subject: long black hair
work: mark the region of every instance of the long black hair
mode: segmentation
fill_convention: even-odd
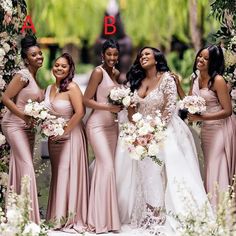
[[[66,53],[64,53],[56,59],[56,61],[60,58],[65,58],[67,61],[69,65],[69,72],[67,76],[67,77],[60,81],[59,93],[60,92],[64,92],[68,90],[67,88],[70,82],[72,82],[72,80],[74,76],[75,71],[75,67],[74,62],[70,54]]]
[[[36,37],[29,35],[25,36],[21,41],[21,56],[23,60],[27,58],[27,53],[30,47],[36,46],[39,47],[38,43],[37,42]]]
[[[208,66],[208,75],[210,76],[210,80],[208,82],[208,87],[209,89],[213,86],[216,75],[223,75],[225,67],[224,56],[223,51],[221,47],[216,45],[210,45],[199,50],[196,56],[193,68],[194,75],[193,79],[196,79],[197,77],[197,59],[202,51],[205,49],[207,49],[209,53]]]
[[[140,63],[141,54],[143,50],[147,48],[152,50],[154,55],[155,60],[157,64],[156,63],[156,68],[158,72],[164,72],[169,71],[169,66],[168,68],[167,62],[164,55],[161,51],[157,49],[152,47],[147,46],[140,49],[135,60],[133,64],[127,73],[126,78],[127,76],[127,82],[131,83],[130,84],[131,91],[135,91],[134,90],[139,88],[141,85],[142,80],[146,77],[146,73],[145,69],[143,69]]]

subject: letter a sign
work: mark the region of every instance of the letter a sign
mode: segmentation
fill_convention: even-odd
[[[30,15],[26,16],[26,18],[22,27],[21,32],[22,34],[25,30],[26,29],[31,29],[35,34],[36,32],[34,25],[30,16],[28,16]]]

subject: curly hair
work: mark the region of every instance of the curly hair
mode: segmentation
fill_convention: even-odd
[[[56,61],[60,58],[65,58],[67,61],[69,65],[69,72],[67,76],[67,77],[60,81],[59,93],[60,92],[65,92],[69,89],[67,89],[70,82],[72,82],[72,80],[74,76],[75,71],[75,67],[74,62],[70,54],[66,53],[63,53],[61,56],[56,59]]]
[[[210,80],[208,82],[208,88],[211,89],[214,83],[214,82],[216,75],[223,75],[225,67],[224,56],[223,51],[221,47],[216,45],[209,45],[211,46],[207,46],[199,50],[196,56],[193,68],[194,75],[193,79],[195,80],[197,77],[197,59],[202,51],[206,49],[207,49],[209,53],[208,66],[208,75],[210,76]]]
[[[169,66],[168,68],[167,62],[164,55],[161,51],[157,49],[152,47],[147,46],[140,49],[134,62],[127,73],[126,78],[127,76],[127,82],[131,83],[130,84],[131,91],[133,91],[140,88],[142,80],[146,77],[146,73],[145,69],[143,69],[140,63],[141,54],[143,50],[147,48],[152,50],[154,55],[155,60],[157,64],[156,63],[156,68],[158,72],[165,72],[170,71]]]

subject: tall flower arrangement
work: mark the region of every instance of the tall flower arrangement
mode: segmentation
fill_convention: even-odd
[[[6,109],[1,101],[1,93],[5,90],[11,79],[13,74],[21,67],[21,63],[18,51],[19,45],[18,41],[20,38],[22,26],[26,15],[26,4],[24,0],[0,0],[0,122]],[[9,154],[9,144],[5,143],[0,146],[0,205],[3,205],[3,197],[5,188],[2,182],[7,182],[1,180],[4,175],[5,177],[8,170],[8,162],[7,158]]]
[[[36,224],[30,221],[30,211],[32,210],[30,206],[31,205],[30,194],[30,176],[23,176],[21,183],[21,194],[17,195],[14,191],[10,191],[8,196],[8,200],[6,208],[6,214],[0,207],[0,235],[5,236],[13,235],[15,236],[19,235],[26,236],[44,236],[48,235],[47,232],[49,227],[43,222],[39,225]]]
[[[235,15],[236,9],[236,0],[215,0],[211,5],[212,11],[212,15],[217,19],[218,19],[221,25],[219,30],[215,35],[216,39],[221,42],[224,47],[225,65],[226,69],[224,75],[225,80],[227,81],[231,90],[230,93],[232,99],[233,111],[236,115],[236,13]]]

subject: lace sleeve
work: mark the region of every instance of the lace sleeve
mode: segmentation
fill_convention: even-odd
[[[168,124],[174,113],[176,109],[177,97],[177,90],[175,82],[173,78],[168,74],[167,75],[164,79],[163,83],[162,88],[164,95],[164,105],[162,109],[162,118],[165,123]]]
[[[21,78],[19,79],[22,81],[26,83],[29,81],[29,77],[32,75],[30,75],[28,70],[26,69],[22,69],[18,71],[17,70],[16,74],[19,74]]]

